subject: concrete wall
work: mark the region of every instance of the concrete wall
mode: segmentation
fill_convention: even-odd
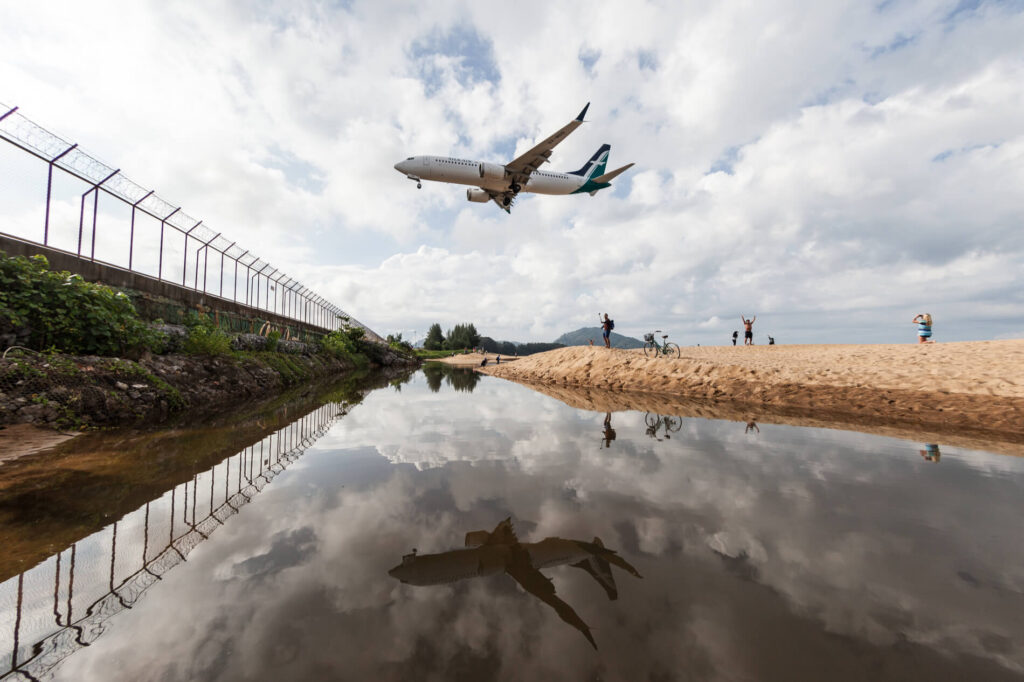
[[[79,275],[87,281],[100,283],[117,288],[131,289],[179,302],[190,308],[201,306],[209,310],[266,320],[275,325],[297,327],[325,334],[331,330],[315,324],[301,322],[224,298],[114,266],[80,257],[76,254],[48,247],[0,234],[0,249],[10,256],[27,256],[42,255],[46,257],[52,269],[68,271]]]

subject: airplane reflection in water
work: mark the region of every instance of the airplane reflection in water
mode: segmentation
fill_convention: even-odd
[[[553,582],[538,569],[567,564],[582,569],[592,576],[605,591],[610,600],[617,599],[618,591],[610,565],[614,565],[641,579],[638,571],[613,550],[607,549],[596,536],[592,542],[551,537],[538,542],[521,543],[516,536],[510,517],[498,524],[493,531],[480,530],[467,533],[465,539],[466,548],[436,554],[418,555],[415,551],[402,557],[402,563],[387,572],[403,583],[421,586],[443,584],[464,579],[506,573],[526,590],[552,607],[562,620],[579,630],[596,650],[597,646],[587,625],[569,605],[556,596]]]

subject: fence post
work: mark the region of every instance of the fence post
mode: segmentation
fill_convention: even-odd
[[[154,194],[155,190],[151,190],[143,197],[136,202],[132,204],[130,237],[129,254],[129,262],[128,269],[132,271],[133,255],[134,230],[135,224],[135,218],[136,210],[139,204],[153,194]]]
[[[203,221],[200,220],[191,228],[185,233],[185,242],[183,252],[183,271],[182,286],[185,286],[187,266],[188,241],[190,233],[201,225]],[[198,251],[197,254],[197,261],[196,266],[198,266]]]
[[[91,247],[90,260],[94,262],[95,258],[96,223],[97,221],[98,203],[99,189],[104,183],[120,172],[119,168],[110,174],[94,187],[94,204],[93,219],[91,241]]]
[[[181,209],[180,206],[165,217],[161,219],[161,225],[160,240],[158,270],[158,279],[162,279],[162,266],[163,254],[164,234],[166,221]]]
[[[56,162],[68,153],[75,149],[78,146],[76,142],[63,152],[49,161],[48,166],[47,196],[46,201],[44,224],[44,239],[43,244],[48,246],[48,226],[50,211],[52,183],[53,167]],[[0,118],[1,120],[11,113],[12,113],[18,108],[16,107]]]

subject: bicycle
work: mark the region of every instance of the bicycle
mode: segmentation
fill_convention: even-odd
[[[681,354],[679,346],[672,342],[667,342],[668,334],[662,334],[663,344],[658,344],[654,335],[662,330],[655,330],[655,332],[645,334],[644,339],[645,343],[643,348],[645,356],[650,357],[666,356],[680,358]]]
[[[683,419],[679,417],[665,416],[654,414],[649,412],[645,414],[646,435],[659,441],[671,438],[671,433],[678,432],[681,428]],[[659,429],[664,429],[663,437],[659,437]]]

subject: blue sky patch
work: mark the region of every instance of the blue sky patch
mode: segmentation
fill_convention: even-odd
[[[460,24],[445,32],[438,30],[413,43],[409,53],[416,66],[428,94],[432,95],[442,88],[451,68],[451,74],[461,87],[466,87],[481,82],[500,83],[501,75],[494,56],[493,43],[481,37],[473,27]],[[443,60],[435,59],[438,57],[448,58]]]
[[[320,194],[325,186],[325,180],[323,172],[315,165],[298,157],[287,150],[273,144],[268,150],[268,155],[262,162],[265,167],[276,169],[283,172],[289,183],[315,194]]]
[[[584,69],[588,75],[593,75],[593,69],[601,55],[599,50],[583,48],[579,51],[578,58]]]
[[[719,157],[712,164],[709,173],[722,172],[733,175],[734,165],[738,158],[740,148],[738,145],[725,149]]]

